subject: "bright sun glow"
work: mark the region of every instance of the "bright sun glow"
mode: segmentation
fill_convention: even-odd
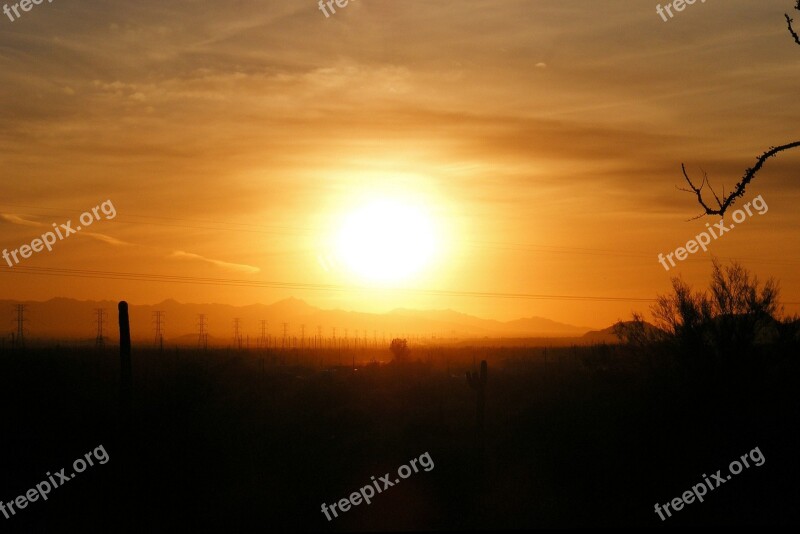
[[[390,199],[381,199],[369,202],[347,216],[337,236],[336,248],[338,259],[352,271],[364,279],[377,282],[393,282],[407,279],[423,270],[432,260],[438,247],[434,224],[431,219],[421,207],[402,201]]]

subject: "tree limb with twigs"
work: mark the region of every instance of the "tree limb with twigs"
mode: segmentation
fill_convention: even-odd
[[[790,14],[785,14],[785,16],[790,34],[791,34],[796,44],[800,45],[800,35],[794,30],[793,25],[793,19],[788,15]],[[800,11],[800,0],[797,0],[797,3],[794,10]]]
[[[754,179],[756,175],[762,168],[767,160],[781,152],[794,148],[800,147],[800,141],[795,142],[776,147],[772,147],[763,154],[759,156],[755,165],[751,168],[747,169],[741,181],[737,183],[734,189],[729,195],[725,196],[723,188],[722,200],[713,189],[708,178],[707,174],[703,171],[703,180],[699,186],[696,186],[689,177],[684,164],[681,165],[682,171],[690,189],[678,187],[679,190],[695,195],[699,204],[705,211],[691,220],[697,219],[706,215],[716,215],[723,216],[729,207],[734,203],[737,198],[742,197],[748,184]],[[717,205],[714,209],[708,204],[703,195],[703,190],[707,184],[712,194]]]
[[[703,170],[703,179],[698,188],[689,177],[684,164],[681,165],[684,178],[689,185],[689,189],[677,187],[680,190],[695,195],[704,212],[690,220],[698,219],[706,215],[717,215],[722,216],[738,197],[742,197],[748,184],[752,181],[768,159],[783,151],[793,148],[800,147],[800,142],[794,142],[782,146],[772,147],[759,157],[755,166],[746,170],[744,176],[731,193],[726,196],[723,188],[722,201],[713,189],[706,173]],[[800,36],[794,28],[793,24],[794,20],[789,15],[785,13],[788,29],[796,44],[800,45]],[[707,203],[702,192],[707,184],[717,206],[713,208]],[[795,10],[800,11],[800,0],[796,0]]]

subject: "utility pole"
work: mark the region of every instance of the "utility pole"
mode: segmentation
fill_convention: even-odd
[[[305,348],[305,329],[306,325],[302,323],[301,328],[301,343],[300,348],[303,349]]]
[[[154,311],[153,316],[155,323],[155,344],[159,347],[159,351],[163,352],[163,332],[162,328],[163,324],[162,320],[165,314],[165,311]]]
[[[321,348],[322,332],[322,326],[318,324],[317,329],[317,338],[315,341],[315,348]]]
[[[198,319],[199,336],[198,339],[198,348],[202,348],[203,350],[207,350],[208,343],[208,339],[207,326],[208,328],[207,318],[205,314],[199,314]]]
[[[98,349],[104,349],[104,321],[106,316],[106,312],[103,308],[95,309],[95,313],[97,322],[96,347]]]

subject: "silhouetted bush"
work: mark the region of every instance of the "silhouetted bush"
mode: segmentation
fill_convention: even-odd
[[[623,342],[639,347],[655,348],[660,346],[669,348],[680,362],[695,365],[737,364],[756,352],[756,347],[777,343],[796,342],[800,321],[796,318],[780,320],[782,308],[779,304],[779,285],[771,278],[761,285],[757,277],[734,260],[728,267],[713,259],[711,282],[708,291],[693,291],[692,287],[679,277],[672,278],[672,293],[658,296],[651,310],[654,325],[647,323],[640,314],[634,314],[631,321],[616,323],[614,331]]]

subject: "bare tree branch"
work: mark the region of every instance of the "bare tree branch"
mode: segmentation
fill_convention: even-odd
[[[698,202],[705,211],[691,220],[699,218],[705,215],[717,215],[722,216],[730,206],[734,203],[736,198],[744,196],[746,186],[752,181],[768,159],[783,151],[798,147],[800,147],[800,141],[776,147],[772,147],[762,155],[758,157],[757,162],[752,168],[747,169],[741,181],[737,183],[733,191],[726,197],[723,189],[723,194],[724,200],[721,200],[712,189],[706,173],[703,171],[704,177],[699,187],[694,185],[688,175],[684,164],[681,165],[683,174],[690,189],[678,188],[679,190],[687,192],[696,196]],[[702,192],[707,183],[718,205],[718,209],[713,209],[705,203]]]
[[[800,36],[794,29],[792,24],[794,20],[787,14],[785,14],[785,18],[786,18],[789,31],[797,45],[800,45]],[[800,11],[800,0],[797,0],[797,4],[795,7],[796,11]]]
[[[783,151],[793,148],[800,147],[800,141],[776,147],[772,147],[758,158],[755,166],[746,170],[742,180],[737,183],[731,195],[725,196],[725,189],[723,184],[722,195],[725,200],[720,200],[710,183],[707,173],[703,171],[703,180],[699,186],[695,186],[689,177],[684,164],[681,164],[682,173],[690,189],[675,186],[678,190],[695,195],[704,212],[688,220],[698,219],[706,215],[716,215],[723,216],[729,207],[734,204],[736,199],[743,196],[747,185],[752,181],[768,159]],[[788,29],[796,44],[800,45],[800,36],[795,30],[793,25],[794,19],[785,13]],[[703,196],[703,190],[707,184],[717,204],[717,209],[711,208],[706,202]],[[800,0],[796,0],[795,10],[800,12]]]

